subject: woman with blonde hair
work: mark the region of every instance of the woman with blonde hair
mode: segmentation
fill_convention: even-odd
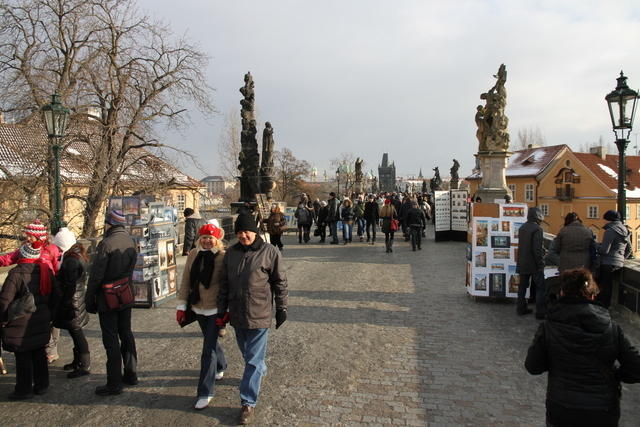
[[[384,201],[384,205],[380,211],[379,216],[381,220],[381,229],[385,236],[385,244],[387,253],[393,252],[392,248],[395,230],[392,229],[392,224],[393,220],[397,220],[397,213],[395,208],[392,203],[390,198],[386,198]]]
[[[286,220],[278,205],[279,204],[272,204],[270,214],[266,221],[267,223],[267,232],[269,233],[270,239],[271,244],[277,247],[281,252],[283,249],[283,244],[281,240],[282,235],[286,228]]]
[[[342,203],[340,210],[340,217],[342,222],[343,228],[343,240],[345,245],[352,242],[352,236],[353,222],[355,217],[355,213],[350,199],[345,197]]]
[[[203,409],[207,407],[214,395],[215,380],[222,379],[227,365],[223,350],[218,341],[220,327],[215,323],[218,316],[217,304],[217,298],[223,271],[224,246],[222,241],[224,234],[222,229],[212,224],[206,224],[199,229],[196,247],[190,250],[185,265],[178,293],[176,320],[183,327],[187,320],[187,310],[192,310],[202,332],[204,339],[202,348],[200,374],[197,389],[197,400],[195,404],[195,409]]]
[[[608,310],[595,300],[599,290],[588,270],[584,268],[565,270],[560,276],[561,284],[560,300],[548,309],[546,319],[540,324],[526,358],[525,367],[530,374],[538,375],[548,371],[548,383],[546,401],[546,425],[557,426],[617,426],[620,416],[621,381],[627,383],[640,383],[640,354],[628,340],[619,326],[612,321]]]

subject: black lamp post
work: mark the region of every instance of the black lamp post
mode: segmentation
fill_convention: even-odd
[[[627,78],[621,71],[617,81],[616,89],[609,93],[605,98],[608,104],[611,119],[614,133],[616,136],[616,143],[619,153],[618,178],[618,191],[617,198],[618,210],[624,223],[626,216],[626,166],[625,151],[629,142],[629,138],[632,128],[638,95],[638,93],[628,87],[626,82]]]
[[[58,94],[54,92],[51,103],[42,107],[42,111],[54,159],[54,194],[55,202],[53,219],[51,225],[51,232],[55,235],[60,228],[64,226],[61,195],[60,174],[60,154],[62,147],[60,140],[65,134],[69,116],[69,110],[60,103]]]

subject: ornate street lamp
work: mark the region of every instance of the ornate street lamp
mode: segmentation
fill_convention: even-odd
[[[60,182],[60,154],[62,147],[60,140],[65,134],[69,116],[69,110],[60,103],[58,94],[54,92],[51,103],[42,107],[42,112],[50,142],[50,146],[53,153],[54,161],[54,196],[55,202],[53,219],[51,225],[51,232],[55,235],[60,228],[64,226],[63,219]]]
[[[638,96],[638,92],[634,91],[628,87],[626,82],[627,78],[621,71],[617,81],[616,89],[606,95],[605,100],[607,101],[614,133],[616,136],[616,143],[619,153],[618,178],[618,193],[617,198],[618,210],[624,223],[626,217],[626,166],[625,151],[629,142],[628,138],[631,133]]]

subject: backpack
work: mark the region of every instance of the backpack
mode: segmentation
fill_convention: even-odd
[[[309,210],[306,208],[301,208],[299,209],[298,210],[298,215],[297,220],[298,218],[298,224],[307,224],[311,223],[311,216]]]

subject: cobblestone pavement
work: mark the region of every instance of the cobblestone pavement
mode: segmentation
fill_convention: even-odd
[[[544,399],[547,376],[529,376],[522,363],[537,324],[533,317],[516,317],[514,304],[476,301],[465,295],[464,243],[450,242],[434,243],[432,229],[429,240],[423,244],[423,251],[412,252],[407,243],[396,241],[393,254],[386,254],[382,242],[373,246],[358,242],[348,245],[296,244],[292,235],[284,238],[290,293],[289,319],[281,329],[270,331],[268,367],[256,413],[255,425],[466,425],[473,426],[512,425],[544,426]],[[216,396],[207,410],[193,411],[201,342],[200,332],[195,324],[183,330],[176,326],[173,300],[153,310],[134,310],[134,329],[138,343],[140,384],[115,397],[95,397],[93,388],[105,382],[104,354],[95,317],[86,330],[93,353],[93,375],[68,381],[60,367],[71,359],[71,341],[64,332],[60,345],[61,359],[52,366],[50,392],[27,402],[9,402],[0,397],[1,425],[234,425],[237,419],[239,402],[237,389],[243,368],[231,328],[223,341],[229,364],[224,380],[217,383]],[[640,415],[640,385],[623,385],[622,426],[635,426]],[[0,396],[9,395],[15,380],[12,354],[4,353],[11,374],[0,378]],[[640,328],[621,317],[620,324],[636,345],[640,343]]]

